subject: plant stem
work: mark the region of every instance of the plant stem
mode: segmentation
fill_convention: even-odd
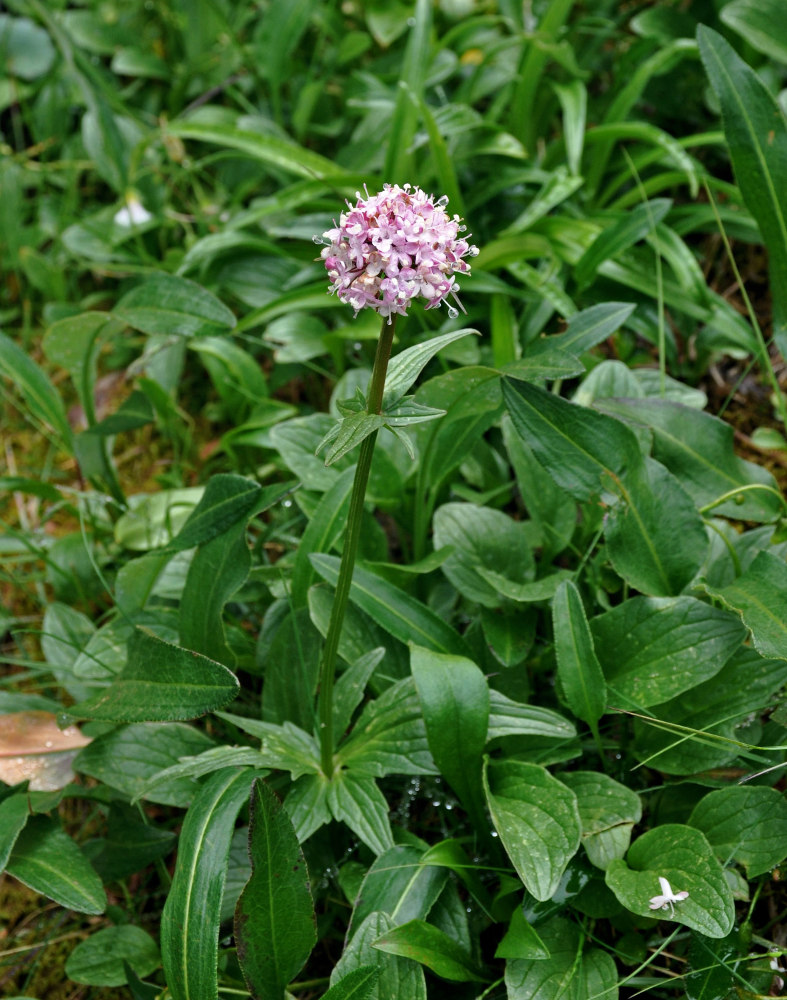
[[[377,434],[376,430],[361,443],[353,484],[338,579],[320,669],[320,687],[318,701],[319,733],[322,771],[329,780],[333,773],[334,734],[333,715],[333,697],[336,657],[348,600],[360,534],[366,490]],[[367,396],[367,412],[380,414],[386,375],[395,329],[395,315],[390,323],[383,321]]]

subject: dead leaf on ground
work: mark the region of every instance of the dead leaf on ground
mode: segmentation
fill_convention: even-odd
[[[31,791],[54,791],[67,785],[73,778],[72,762],[78,751],[92,741],[74,725],[61,730],[57,725],[55,714],[43,711],[26,711],[0,715],[0,780],[8,784],[15,784],[29,779]]]

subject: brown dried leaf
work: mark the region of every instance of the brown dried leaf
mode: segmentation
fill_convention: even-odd
[[[0,715],[0,780],[8,784],[14,784],[29,779],[31,789],[41,791],[57,790],[70,782],[74,776],[71,765],[76,753],[92,740],[82,734],[78,727],[71,725],[64,729],[58,728],[55,715],[44,711],[27,711]]]

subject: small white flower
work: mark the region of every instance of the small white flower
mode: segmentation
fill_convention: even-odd
[[[146,209],[139,199],[135,192],[127,192],[125,199],[126,205],[116,213],[113,218],[114,224],[126,228],[143,224],[149,221],[153,218],[152,214]]]
[[[661,890],[661,895],[656,895],[649,900],[649,908],[653,910],[658,909],[666,910],[669,908],[671,915],[674,916],[674,903],[684,900],[689,896],[689,892],[685,890],[674,893],[669,882],[666,878],[659,876],[659,882]]]

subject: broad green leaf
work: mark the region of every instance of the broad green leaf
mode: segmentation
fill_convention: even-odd
[[[366,704],[350,735],[338,750],[337,759],[341,765],[351,768],[354,773],[378,777],[390,774],[437,774],[427,738],[428,731],[424,723],[424,715],[413,678],[405,678],[390,686],[376,699]]]
[[[128,963],[140,978],[154,972],[160,963],[159,950],[154,940],[142,929],[132,925],[124,924],[101,929],[76,946],[69,956],[65,966],[66,975],[75,982],[93,986],[115,987],[125,985],[128,981],[123,963]]]
[[[261,740],[260,752],[264,765],[276,769],[290,771],[294,781],[303,774],[313,773],[319,771],[319,748],[314,737],[291,723],[286,722],[281,726],[224,712],[216,712],[220,717],[253,736]]]
[[[19,835],[31,814],[28,801],[27,794],[12,794],[0,800],[0,871],[4,870],[9,857]]]
[[[731,931],[734,918],[733,898],[722,869],[705,837],[699,830],[681,824],[662,824],[639,837],[629,849],[626,860],[613,860],[607,869],[606,883],[623,905],[640,916],[657,916],[661,919],[677,920],[711,938],[722,938]],[[650,900],[662,894],[658,877],[667,878],[674,893],[688,891],[688,898],[656,910],[650,907]]]
[[[143,333],[155,335],[190,337],[220,333],[231,329],[236,325],[235,315],[211,293],[191,280],[161,272],[146,276],[143,281],[124,295],[113,309],[112,316]]]
[[[182,139],[191,139],[242,152],[266,165],[307,179],[329,177],[343,174],[342,168],[333,161],[277,135],[260,133],[228,126],[186,121],[179,121],[167,124],[167,132]]]
[[[782,558],[764,550],[759,552],[747,570],[728,586],[718,590],[707,588],[712,595],[739,613],[744,623],[751,631],[754,645],[763,656],[787,659],[787,565]]]
[[[638,205],[630,211],[612,220],[611,224],[603,228],[576,264],[574,274],[577,284],[581,287],[590,283],[602,262],[617,256],[625,250],[646,237],[665,216],[672,206],[672,200],[661,198],[647,201]]]
[[[425,485],[434,489],[456,468],[464,461],[482,435],[497,419],[502,405],[498,372],[490,369],[470,366],[451,371],[430,380],[419,387],[415,395],[419,403],[445,410],[447,415],[439,420],[422,425],[418,438],[421,457],[420,477]]]
[[[684,982],[687,1000],[713,1000],[717,998],[730,996],[736,974],[737,958],[740,953],[741,945],[739,935],[734,928],[726,938],[713,940],[695,932],[692,934],[689,950],[689,969],[684,978]]]
[[[532,345],[537,353],[542,346],[546,350],[552,345],[570,354],[581,355],[614,334],[629,319],[635,308],[635,304],[618,302],[602,302],[576,313],[569,318],[566,330],[560,334],[544,338]]]
[[[316,691],[322,645],[322,638],[310,620],[307,608],[303,607],[294,613],[287,613],[275,629],[263,656],[258,645],[258,662],[264,662],[265,678],[262,695],[262,717],[264,721],[275,723],[291,722],[307,731],[313,728],[315,720],[314,696]]]
[[[577,500],[586,500],[612,488],[619,480],[624,480],[643,465],[640,450],[633,432],[623,424],[593,410],[570,403],[536,386],[506,379],[503,383],[503,393],[514,427],[558,485]]]
[[[539,765],[512,759],[487,762],[484,769],[484,783],[488,806],[495,828],[510,859],[528,891],[539,900],[544,901],[552,897],[569,862],[579,848],[581,828],[576,798],[573,792]]]
[[[391,359],[386,376],[382,406],[382,410],[386,413],[393,404],[408,392],[430,360],[446,346],[471,334],[480,335],[478,331],[473,329],[462,329],[428,339],[401,352]]]
[[[709,544],[703,521],[693,502],[675,477],[661,464],[648,458],[638,470],[632,470],[625,482],[617,487],[623,499],[611,511],[605,530],[609,558],[616,571],[632,586],[643,593],[656,596],[671,596],[680,593],[696,575],[706,555]]]
[[[575,79],[563,84],[552,81],[552,86],[560,102],[563,114],[563,134],[566,150],[566,156],[570,170],[573,175],[580,175],[587,111],[587,87],[582,80]]]
[[[596,652],[603,669],[612,696],[623,700],[625,708],[632,703],[642,707],[664,702],[716,675],[741,644],[745,633],[735,615],[715,608],[694,598],[685,596],[674,598],[634,597],[592,620],[591,626]]]
[[[531,735],[565,740],[569,740],[576,736],[576,730],[573,724],[558,713],[550,709],[535,705],[528,705],[517,703],[495,689],[489,689],[489,721],[487,740],[516,735]]]
[[[379,972],[374,966],[360,966],[340,979],[323,995],[322,1000],[370,1000]]]
[[[154,410],[147,396],[141,390],[134,390],[128,398],[124,400],[117,410],[97,423],[90,429],[89,433],[102,436],[110,436],[139,428],[153,422],[154,418]]]
[[[227,768],[211,776],[200,789],[187,813],[180,833],[177,863],[171,887],[161,916],[161,952],[167,984],[174,1000],[215,1000],[217,989],[218,936],[225,873],[230,845],[238,812],[248,798],[250,786],[250,773],[244,769]]]
[[[335,772],[328,787],[327,800],[331,813],[335,819],[346,824],[356,836],[366,844],[375,855],[379,855],[394,845],[388,815],[388,806],[373,778],[347,770]]]
[[[467,950],[438,928],[420,919],[415,919],[386,931],[372,945],[382,951],[417,961],[444,979],[461,982],[484,982],[486,978],[473,960],[472,956]]]
[[[617,1000],[618,992],[617,985],[618,977],[613,958],[599,949],[583,950],[579,926],[561,917],[555,917],[539,928],[539,934],[548,953],[546,957],[515,959],[506,962],[505,979],[508,1000],[558,1000],[570,996],[576,1000]]]
[[[53,64],[56,54],[50,35],[32,20],[26,17],[13,17],[3,12],[0,16],[0,55],[4,68],[4,75],[20,78],[24,80],[34,80],[45,75]]]
[[[542,187],[529,202],[524,210],[515,220],[498,234],[503,238],[521,233],[525,231],[572,195],[584,184],[584,178],[571,175],[567,169],[561,165],[547,174]],[[567,0],[559,0],[564,4]],[[568,0],[569,4],[574,0]]]
[[[389,127],[386,131],[383,175],[390,178],[411,176],[413,171],[415,134],[419,124],[419,105],[423,98],[432,49],[431,36],[433,19],[431,3],[427,0],[416,0],[411,16],[406,21],[409,31],[396,88],[396,97]]]
[[[533,382],[545,379],[549,380],[553,379],[570,378],[584,373],[586,367],[575,355],[545,342],[552,338],[545,338],[545,340],[537,341],[525,357],[502,364],[499,369],[500,373],[512,379]]]
[[[628,849],[633,828],[641,819],[642,809],[640,798],[635,792],[605,774],[587,771],[570,771],[562,775],[562,781],[576,794],[582,830],[581,839],[591,863],[605,871],[613,859],[624,857]]]
[[[317,939],[314,909],[306,863],[291,822],[275,795],[262,780],[256,780],[252,787],[250,810],[249,850],[252,866],[252,874],[239,899],[235,914],[235,935],[239,963],[252,995],[262,997],[283,996],[285,988],[305,963]]]
[[[501,601],[499,592],[479,575],[479,569],[484,568],[495,571],[517,583],[524,583],[533,579],[535,564],[526,532],[521,523],[492,508],[463,503],[447,503],[437,509],[433,518],[434,548],[453,547],[453,551],[441,566],[446,576],[465,597],[486,607],[498,607]]]
[[[174,782],[202,777],[228,767],[242,767],[263,770],[269,766],[269,761],[261,752],[245,746],[237,746],[222,744],[190,757],[181,757],[178,762],[163,770],[157,772],[147,780],[133,799],[149,798],[151,792],[155,792],[162,784],[166,786]]]
[[[538,542],[542,550],[542,559],[545,563],[564,550],[571,539],[577,525],[577,510],[575,501],[559,488],[551,476],[536,459],[532,450],[515,428],[510,416],[506,413],[502,422],[503,438],[507,452],[516,476],[517,485],[533,526],[539,529]]]
[[[72,443],[73,435],[62,400],[47,376],[31,357],[11,339],[0,331],[0,374],[11,380],[23,398],[32,418],[54,431],[64,446],[69,448]]]
[[[564,581],[557,590],[552,606],[553,629],[559,681],[566,700],[573,714],[594,728],[604,712],[606,705],[606,687],[603,673],[595,652],[592,638],[579,591],[571,581]]]
[[[343,418],[334,426],[318,445],[316,450],[318,453],[329,445],[325,458],[325,465],[329,466],[339,459],[345,456],[370,436],[377,433],[385,424],[385,417],[379,414],[370,414],[366,412],[360,412]]]
[[[440,652],[466,656],[467,650],[461,637],[436,614],[419,601],[375,575],[356,565],[349,599],[370,616],[389,633],[403,642],[412,642]],[[310,557],[315,570],[330,584],[334,586],[338,579],[339,558],[324,554],[315,554]]]
[[[291,581],[291,599],[296,608],[304,606],[307,600],[307,591],[314,578],[314,572],[309,557],[314,552],[329,552],[337,543],[345,528],[351,490],[356,470],[352,467],[344,470],[335,482],[324,494],[301,536],[296,554]]]
[[[525,660],[535,640],[536,614],[534,610],[507,607],[499,609],[481,608],[481,622],[487,647],[497,661],[506,668],[517,666]]]
[[[635,720],[635,753],[640,760],[669,774],[690,774],[721,766],[733,760],[739,753],[736,728],[746,728],[752,713],[760,713],[771,697],[787,680],[787,661],[780,659],[763,659],[755,650],[744,647],[711,679],[650,711],[657,719],[655,723]],[[682,728],[670,729],[669,723]],[[665,720],[660,729],[659,720]]]
[[[197,784],[189,779],[178,779],[159,786],[149,793],[144,791],[153,776],[177,763],[180,758],[198,754],[213,746],[211,739],[199,730],[181,723],[163,724],[142,723],[120,727],[99,736],[79,753],[74,762],[75,769],[117,789],[129,798],[137,798],[143,795],[148,801],[182,807],[186,807],[198,789]]]
[[[720,10],[720,20],[737,32],[753,47],[778,62],[787,64],[787,26],[783,19],[784,9],[779,0],[733,0]]]
[[[348,666],[337,680],[334,690],[333,703],[334,731],[342,735],[349,728],[353,715],[363,699],[367,684],[377,668],[385,657],[386,651],[384,647],[377,647],[360,657]]]
[[[361,968],[374,967],[378,972],[378,977],[368,996],[369,1000],[426,1000],[427,994],[423,971],[420,965],[409,960],[382,952],[373,947],[373,942],[393,927],[390,917],[381,912],[374,912],[365,919],[345,949],[331,976],[332,987],[351,973]]]
[[[165,642],[146,630],[136,628],[129,643],[128,664],[108,688],[72,708],[69,713],[75,717],[120,722],[178,721],[191,719],[222,707],[234,699],[240,686],[234,675],[223,666],[197,653]]]
[[[106,835],[99,840],[90,842],[90,859],[105,884],[125,879],[171,853],[176,847],[177,836],[174,832],[142,821],[138,810],[120,801],[113,802],[107,822]]]
[[[495,958],[512,959],[549,959],[549,952],[537,932],[525,917],[522,908],[518,906],[513,912],[506,933],[499,943],[495,952]]]
[[[199,653],[211,660],[233,668],[238,658],[227,646],[223,618],[224,606],[246,581],[251,563],[245,521],[238,521],[226,531],[200,546],[190,564],[180,604],[180,642],[185,648]]]
[[[82,913],[94,915],[103,913],[108,903],[98,874],[75,843],[63,830],[58,821],[43,815],[38,815],[30,818],[18,836],[6,866],[6,871],[33,890],[53,900],[61,906]]]
[[[251,517],[268,509],[288,495],[297,485],[293,482],[261,488],[255,481],[233,474],[216,474],[209,480],[195,507],[188,513],[188,518],[167,547],[174,551],[181,551],[205,544],[225,532],[238,523],[246,523]]]
[[[475,823],[484,822],[483,790],[481,782],[482,754],[487,738],[490,709],[489,688],[484,674],[474,662],[466,658],[442,654],[411,644],[411,669],[418,693],[431,752],[438,769],[454,790]]]
[[[775,340],[784,354],[787,319],[787,214],[782,193],[787,182],[787,124],[779,106],[764,84],[721,35],[704,25],[698,25],[697,37],[704,66],[721,106],[725,133],[739,188],[745,202],[758,224],[768,249],[770,284],[773,290]]]
[[[782,507],[777,485],[771,474],[763,467],[739,458],[734,451],[734,427],[714,416],[670,399],[645,398],[634,401],[606,400],[602,409],[636,425],[644,425],[652,432],[654,457],[673,473],[698,506],[712,505],[715,514],[732,518],[756,521],[771,521],[780,514]]]
[[[719,789],[706,794],[695,807],[687,824],[703,832],[721,863],[726,865],[733,860],[745,866],[749,879],[764,874],[784,860],[787,855],[787,803],[783,795],[773,788],[747,785]]]
[[[347,931],[347,942],[351,941],[356,931],[374,911],[384,912],[390,918],[391,926],[397,926],[413,919],[424,918],[428,915],[448,880],[448,872],[446,868],[426,863],[422,850],[409,846],[394,846],[376,858],[363,880]]]
[[[302,843],[322,826],[330,822],[331,816],[327,801],[327,781],[322,773],[316,774],[305,774],[292,784],[284,804],[294,828],[299,842]]]

